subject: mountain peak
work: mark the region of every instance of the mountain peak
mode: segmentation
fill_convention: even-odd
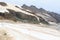
[[[38,9],[36,6],[32,5],[29,7],[33,8]]]
[[[38,10],[43,11],[47,11],[45,9],[41,8]]]

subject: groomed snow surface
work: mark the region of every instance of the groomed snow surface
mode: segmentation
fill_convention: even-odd
[[[60,32],[54,29],[46,28],[45,27],[40,27],[40,26],[34,24],[27,24],[27,23],[17,23],[15,24],[15,23],[0,22],[0,38],[1,38],[1,40],[60,40]],[[7,37],[2,35],[4,33],[6,32],[6,34],[9,35]],[[1,37],[1,35],[4,37]],[[10,38],[8,38],[9,36]],[[4,39],[4,38],[6,38]],[[5,32],[4,32],[5,31]],[[11,39],[12,38],[12,39]]]

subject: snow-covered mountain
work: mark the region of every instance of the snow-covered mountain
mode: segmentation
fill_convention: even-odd
[[[56,30],[58,28],[58,25],[56,24],[55,25],[46,25],[46,24],[49,24],[51,22],[51,19],[54,19],[52,22],[52,23],[56,23],[56,20],[53,17],[51,17],[52,16],[46,13],[45,15],[45,11],[43,10],[43,13],[42,13],[42,9],[41,9],[41,13],[39,14],[38,11],[36,13],[31,11],[32,10],[24,9],[23,7],[19,7],[8,3],[5,3],[5,2],[0,2],[0,40],[60,40],[60,31]],[[49,22],[48,19],[46,19],[48,17],[48,18],[50,17],[51,18]],[[31,6],[33,8],[33,6]],[[42,23],[44,23],[43,25]],[[14,21],[14,22],[11,22]],[[13,20],[11,21],[11,20]],[[36,23],[34,24],[34,23]],[[38,10],[38,9],[37,9]],[[40,10],[40,9],[39,9]],[[55,29],[56,28],[56,29]]]
[[[29,7],[30,6],[23,5],[22,7],[18,7],[18,6],[6,3],[2,2],[0,2],[0,16],[4,17],[2,18],[5,19],[3,18],[16,21],[21,21],[22,19],[23,22],[34,23],[38,23],[38,24],[42,23],[49,24],[54,23],[58,23],[58,19],[55,18],[55,15],[54,17],[50,15],[47,11],[41,8],[39,9],[34,6],[33,5]]]
[[[40,16],[45,20],[49,22],[53,22],[60,23],[60,19],[58,18],[60,18],[60,14],[48,11],[42,8],[38,9],[38,8],[32,5],[30,6],[28,6],[24,4],[25,5],[21,6],[24,10],[29,10],[29,12],[31,12],[39,16]]]
[[[0,16],[1,16],[6,19],[10,19],[15,21],[23,19],[21,20],[24,20],[24,22],[28,21],[26,22],[37,23],[41,23],[39,22],[43,21],[42,24],[43,22],[48,23],[48,22],[43,19],[43,18],[36,15],[37,14],[33,14],[29,12],[28,12],[21,7],[20,7],[6,3],[0,2]],[[3,6],[2,4],[7,4]],[[41,20],[40,21],[40,19],[41,19]]]

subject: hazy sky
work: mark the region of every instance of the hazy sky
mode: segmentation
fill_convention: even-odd
[[[34,5],[39,8],[43,8],[47,10],[55,12],[60,13],[60,0],[0,0],[1,1],[7,2],[12,4],[19,5],[25,4],[28,5]]]

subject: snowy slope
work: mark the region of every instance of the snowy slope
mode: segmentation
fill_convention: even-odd
[[[0,22],[0,29],[3,28],[2,30],[7,29],[5,30],[9,32],[6,34],[11,33],[9,34],[14,35],[12,36],[16,38],[16,40],[60,40],[60,32],[54,29],[47,28],[41,27],[37,26],[39,25],[29,24],[20,23],[22,24],[17,23],[19,24],[8,23],[4,22]],[[1,34],[1,33],[0,32],[0,34]]]

